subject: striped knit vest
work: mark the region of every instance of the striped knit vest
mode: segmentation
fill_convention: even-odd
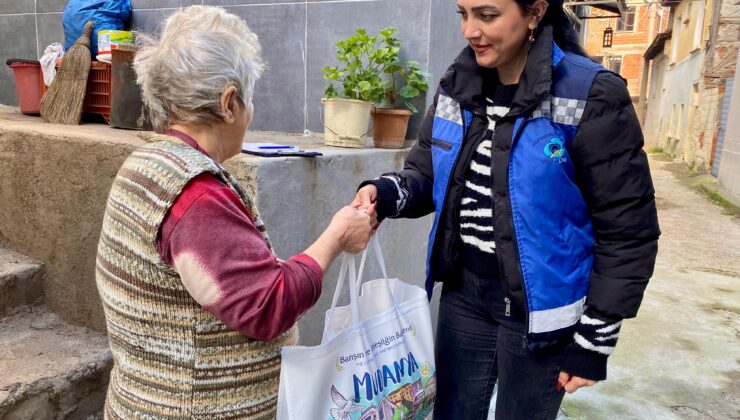
[[[157,236],[165,215],[188,182],[200,173],[210,172],[223,181],[239,195],[270,247],[263,224],[251,199],[222,166],[177,138],[151,134],[148,140],[154,142],[136,150],[125,162],[115,178],[108,200],[98,250],[95,278],[105,311],[109,339],[114,359],[105,407],[105,417],[112,419],[148,418],[153,419],[274,419],[278,390],[281,346],[296,344],[298,334],[296,326],[269,344],[254,340],[231,330],[198,304],[188,293],[177,274],[157,253]]]

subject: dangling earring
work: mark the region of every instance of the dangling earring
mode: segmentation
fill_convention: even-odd
[[[535,42],[534,29],[532,29],[530,33],[530,35],[528,39],[530,43],[534,43]]]

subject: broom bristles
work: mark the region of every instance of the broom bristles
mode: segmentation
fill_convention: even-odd
[[[76,125],[80,124],[88,77],[91,63],[90,44],[90,36],[94,22],[88,21],[82,35],[63,57],[60,68],[49,88],[42,99],[40,112],[43,119],[48,122],[71,125]]]

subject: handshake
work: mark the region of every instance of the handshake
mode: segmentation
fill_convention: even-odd
[[[377,191],[375,185],[366,185],[358,191],[355,198],[351,204],[344,207],[335,214],[327,230],[331,235],[335,237],[342,252],[357,253],[365,249],[370,239],[373,235],[378,227],[376,207]]]
[[[343,252],[354,254],[358,253],[365,249],[369,241],[378,227],[376,207],[377,191],[375,185],[367,185],[359,190],[353,202],[336,213],[327,228],[322,234],[304,253],[314,259],[320,266],[324,273],[336,257]]]

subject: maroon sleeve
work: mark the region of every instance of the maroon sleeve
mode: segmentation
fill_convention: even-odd
[[[317,262],[305,254],[295,256],[286,261],[279,260],[269,249],[262,235],[255,226],[249,213],[234,191],[210,174],[203,174],[192,180],[181,193],[163,222],[158,243],[159,253],[179,274],[185,287],[194,299],[229,327],[255,339],[270,341],[291,327],[320,297],[323,274]]]

